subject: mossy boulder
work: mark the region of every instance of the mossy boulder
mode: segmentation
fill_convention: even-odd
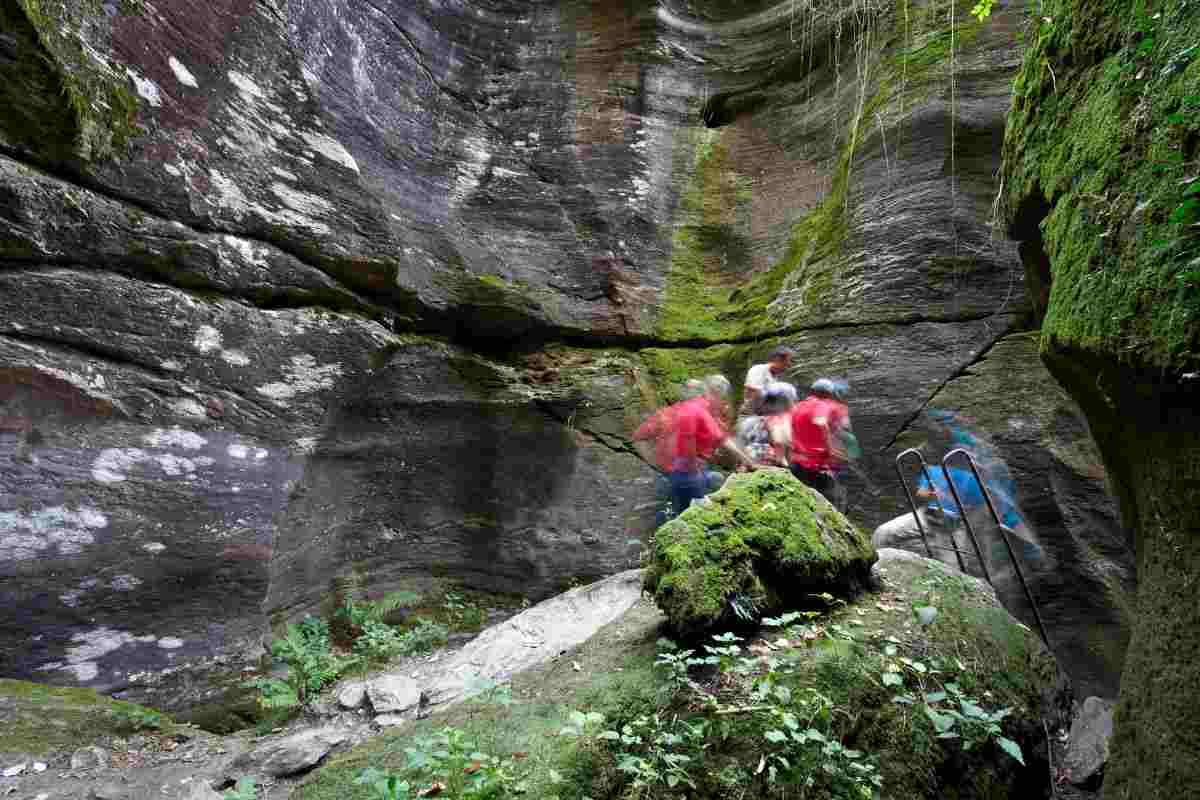
[[[142,730],[167,734],[175,731],[175,724],[167,715],[137,704],[114,700],[91,689],[71,687],[58,687],[10,679],[0,679],[0,762],[7,766],[12,761],[25,756],[48,757],[116,735],[123,735]]]
[[[804,603],[806,595],[825,592],[849,594],[865,585],[876,556],[868,535],[852,524],[818,493],[779,468],[732,476],[722,489],[657,530],[651,545],[650,563],[645,576],[645,585],[678,634],[693,634],[781,608]]]

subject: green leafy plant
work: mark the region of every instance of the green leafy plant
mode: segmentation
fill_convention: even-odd
[[[400,776],[375,768],[368,768],[361,771],[353,784],[362,785],[368,786],[373,800],[409,800],[411,788],[409,782],[401,780]]]
[[[995,0],[980,0],[971,8],[970,13],[981,22],[989,18],[993,10]]]
[[[452,592],[447,592],[442,603],[442,608],[447,612],[447,616],[454,628],[465,630],[478,630],[486,621],[487,615],[484,609],[460,595]]]
[[[335,681],[346,670],[358,662],[358,658],[335,655],[330,644],[328,625],[322,620],[309,615],[298,624],[288,624],[285,636],[271,643],[272,656],[288,665],[287,678],[259,678],[247,684],[260,690],[259,705],[266,710],[285,710],[304,705],[325,686]]]
[[[676,715],[657,714],[640,716],[622,727],[620,731],[606,730],[599,733],[597,738],[619,745],[617,769],[631,777],[633,791],[648,790],[659,784],[674,788],[682,784],[694,789],[696,785],[690,766],[694,757],[691,753],[702,749],[708,725],[706,720],[686,721]]]
[[[405,748],[408,770],[430,784],[425,794],[435,794],[455,800],[459,798],[499,798],[517,784],[510,760],[480,751],[475,741],[463,730],[453,727],[445,727],[431,735],[417,738],[412,746]]]
[[[133,706],[122,706],[109,711],[109,715],[112,719],[116,730],[124,732],[136,732],[144,730],[160,730],[170,721],[168,717],[160,712],[152,709]]]
[[[979,702],[963,693],[957,683],[946,683],[944,690],[925,694],[922,710],[932,724],[938,739],[961,739],[963,750],[969,751],[992,740],[1006,753],[1024,766],[1025,762],[1020,746],[1014,741],[1003,736],[1000,723],[1012,712],[1011,707],[990,711],[982,706]]]

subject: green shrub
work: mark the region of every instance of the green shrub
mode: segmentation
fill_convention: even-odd
[[[285,636],[272,642],[271,653],[274,658],[285,663],[289,669],[285,679],[267,677],[248,682],[261,691],[259,702],[263,710],[288,710],[303,706],[325,686],[337,680],[343,672],[360,661],[357,657],[339,656],[332,651],[328,625],[319,618],[308,615],[298,624],[288,624]]]

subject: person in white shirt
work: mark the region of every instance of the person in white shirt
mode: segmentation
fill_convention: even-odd
[[[748,372],[745,380],[743,402],[739,416],[753,416],[761,413],[761,407],[768,386],[779,379],[792,364],[793,352],[785,347],[778,347],[769,354],[767,362],[752,366]]]

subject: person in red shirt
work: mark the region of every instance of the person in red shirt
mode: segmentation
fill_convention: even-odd
[[[682,403],[701,396],[704,391],[703,381],[692,379],[685,384],[680,402],[662,408],[650,416],[637,428],[632,437],[634,441],[649,441],[653,439],[655,452],[654,459],[655,463],[664,474],[671,472],[674,454],[674,418],[676,411]]]
[[[717,418],[731,390],[729,381],[719,374],[705,378],[703,396],[677,404],[672,419],[674,430],[674,443],[670,473],[673,512],[677,515],[686,510],[693,500],[702,498],[707,492],[705,463],[719,447],[730,452],[751,470],[755,468],[753,460],[739,448],[732,437],[728,435]]]
[[[817,490],[838,508],[841,498],[838,489],[837,474],[848,461],[845,443],[851,430],[848,408],[837,395],[844,393],[839,384],[823,377],[814,383],[807,398],[795,406],[791,412],[792,440],[790,444],[789,462],[792,473],[805,484]]]

